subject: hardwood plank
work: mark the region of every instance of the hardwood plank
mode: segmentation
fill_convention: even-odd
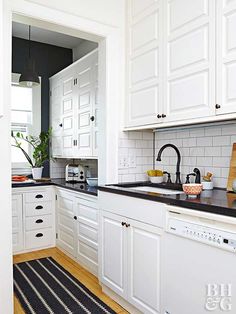
[[[103,293],[97,277],[96,277],[81,266],[57,248],[52,248],[50,249],[41,250],[23,254],[20,254],[13,256],[13,263],[18,263],[35,259],[37,259],[51,256],[61,265],[83,284],[93,293],[116,312],[116,313],[123,314],[129,313],[109,297]],[[25,314],[25,313],[18,300],[14,295],[14,314]]]

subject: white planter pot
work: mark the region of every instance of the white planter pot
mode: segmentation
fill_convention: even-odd
[[[32,168],[32,173],[33,179],[38,180],[36,179],[41,179],[42,177],[42,175],[43,167],[36,167]]]

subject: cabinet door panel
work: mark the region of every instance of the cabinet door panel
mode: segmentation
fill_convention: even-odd
[[[50,82],[50,96],[51,94],[50,101],[50,118],[52,129],[52,156],[55,157],[61,157],[62,155],[62,143],[61,139],[62,129],[61,125],[62,121],[62,110],[61,106],[62,90],[62,83],[60,79],[51,79]]]
[[[167,0],[169,3],[169,13],[168,11],[169,19],[169,26],[170,32],[171,32],[187,24],[196,20],[205,15],[205,16],[208,15],[208,5],[209,0],[197,0],[199,1],[191,0],[179,0],[171,1]]]
[[[177,0],[173,1],[169,0],[164,2],[165,11],[168,17],[165,21],[164,44],[164,64],[165,70],[164,77],[164,105],[166,117],[165,122],[203,118],[215,115],[215,12],[215,1],[205,0]]]
[[[161,251],[160,246],[162,230],[136,221],[130,220],[129,234],[128,239],[128,272],[129,276],[128,279],[129,283],[128,290],[128,301],[131,303],[144,313],[160,313],[160,257]]]
[[[132,29],[132,48],[133,52],[139,48],[140,48],[145,45],[149,44],[158,39],[158,14],[159,13],[155,12],[154,13],[146,17],[134,25]]]
[[[216,102],[220,105],[220,109],[216,109],[216,114],[221,114],[236,113],[236,97],[235,92],[236,64],[236,35],[235,31],[236,23],[236,0],[230,1],[218,1],[217,4],[217,51],[218,55],[217,62],[217,98]]]
[[[126,250],[127,244],[127,231],[125,227],[121,225],[121,222],[126,220],[122,217],[108,213],[103,213],[101,221],[102,235],[102,241],[101,245],[102,255],[102,263],[101,265],[102,269],[101,280],[105,285],[109,287],[118,294],[125,297],[127,292],[126,283],[126,271],[125,267],[127,256]]]
[[[57,241],[57,245],[66,251],[70,254],[75,257],[76,255],[76,227],[74,218],[74,200],[73,195],[65,192],[59,191],[57,197],[57,232],[58,236]]]
[[[128,34],[129,32],[128,43],[127,62],[128,68],[127,74],[128,88],[127,86],[126,123],[127,127],[137,127],[145,125],[161,123],[163,119],[157,119],[157,114],[162,114],[162,105],[163,101],[162,84],[163,60],[162,45],[162,20],[163,16],[162,1],[145,1],[134,0],[129,1],[128,24]]]
[[[159,92],[157,86],[155,86],[139,91],[133,92],[130,96],[130,112],[129,114],[131,118],[132,116],[131,120],[134,120],[139,119],[141,125],[143,122],[145,125],[145,121],[152,121],[154,116],[156,121],[156,114],[158,106],[158,94]]]

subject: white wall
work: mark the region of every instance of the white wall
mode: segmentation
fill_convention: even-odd
[[[82,41],[77,47],[73,48],[73,62],[74,62],[81,58],[98,47],[98,44],[94,42],[90,41]]]
[[[111,25],[117,27],[124,27],[124,10],[125,0],[69,0],[65,1],[61,0],[29,0],[27,1],[39,4],[52,8],[53,8],[85,18],[87,18],[104,24]]]
[[[8,15],[5,6],[3,8],[3,17],[1,17],[1,8],[4,1],[0,0],[0,33],[3,29],[3,38],[0,38],[1,61],[0,74],[3,75],[1,82],[2,91],[0,99],[0,107],[3,106],[4,116],[0,120],[0,141],[1,145],[0,162],[0,171],[1,175],[0,184],[0,207],[1,211],[0,228],[0,285],[0,312],[9,314],[13,313],[12,294],[13,285],[12,278],[12,240],[11,236],[12,232],[11,197],[11,172],[10,149],[10,103],[9,98],[11,74],[8,67],[11,63],[10,43],[8,40],[8,36],[10,36],[10,26],[6,26],[7,24]]]

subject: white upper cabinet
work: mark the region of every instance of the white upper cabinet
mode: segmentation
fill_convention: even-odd
[[[52,146],[52,153],[53,157],[74,158],[97,157],[97,143],[98,123],[97,119],[98,115],[98,53],[96,49],[67,68],[55,75],[50,80],[51,102],[51,125],[53,129]]]
[[[164,2],[164,16],[166,17],[163,30],[164,34],[164,63],[165,69],[164,74],[164,100],[166,117],[164,122],[199,118],[214,115],[215,111],[215,14],[215,2],[211,0],[169,0]]]
[[[236,0],[230,0],[224,1],[220,0],[222,1],[217,1],[217,53],[218,51],[217,60],[217,103],[216,114],[221,114],[236,113],[236,90],[235,86],[236,78]]]
[[[127,96],[126,119],[127,126],[147,125],[146,124],[161,122],[156,116],[162,114],[162,87],[160,79],[162,75],[162,47],[161,49],[162,35],[161,28],[163,15],[160,1],[150,0],[146,1],[140,0],[129,1],[128,16],[128,46],[127,65],[128,69],[127,82]]]
[[[125,129],[136,128],[170,126],[178,125],[182,123],[192,123],[212,121],[222,119],[229,119],[235,117],[236,111],[236,91],[235,87],[236,75],[236,0],[138,0],[128,0],[127,29],[127,79],[125,123]],[[218,116],[223,114],[228,116]]]

